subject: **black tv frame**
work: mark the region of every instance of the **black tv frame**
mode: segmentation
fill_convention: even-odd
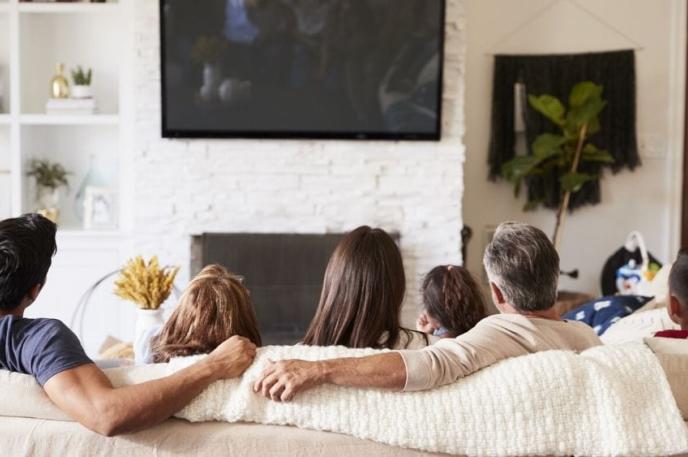
[[[296,140],[353,140],[410,141],[441,141],[442,135],[445,46],[447,29],[446,24],[446,18],[447,0],[441,0],[441,19],[442,31],[440,35],[440,53],[437,106],[438,108],[435,133],[414,133],[355,132],[319,132],[297,131],[238,131],[198,130],[182,130],[169,128],[167,124],[166,77],[166,41],[164,11],[166,0],[159,0],[160,59],[161,77],[161,134],[163,138],[170,139],[273,139]]]

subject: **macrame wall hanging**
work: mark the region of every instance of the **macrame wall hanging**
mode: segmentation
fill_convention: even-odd
[[[527,96],[548,94],[566,102],[572,87],[584,80],[603,86],[603,98],[608,104],[599,117],[601,130],[594,138],[595,145],[610,152],[614,159],[613,165],[587,164],[579,171],[596,175],[601,174],[605,166],[615,173],[623,169],[633,170],[640,165],[636,134],[636,87],[635,52],[643,49],[642,45],[590,9],[574,0],[551,0],[529,18],[507,33],[493,46],[493,50],[502,44],[513,41],[518,34],[526,30],[531,34],[535,23],[560,6],[569,6],[568,14],[579,13],[582,19],[602,27],[631,45],[629,50],[571,54],[508,55],[495,52],[489,160],[489,178],[494,181],[501,176],[502,166],[516,156],[517,143],[525,142],[525,154],[531,154],[531,145],[538,135],[555,131],[555,126],[529,106]],[[544,178],[532,177],[527,180],[528,201],[540,201],[545,207],[558,208],[561,199],[560,182],[554,177]],[[587,204],[595,204],[600,202],[600,188],[599,179],[585,184],[581,190],[573,194],[569,208],[574,209]]]
[[[633,169],[640,165],[636,134],[636,96],[635,55],[633,50],[596,53],[557,55],[495,55],[490,143],[489,152],[489,176],[493,181],[500,176],[502,165],[515,157],[517,133],[523,131],[529,154],[531,144],[539,134],[554,131],[555,127],[530,107],[525,99],[527,94],[539,95],[549,94],[566,101],[572,87],[582,81],[591,81],[604,86],[604,98],[609,103],[599,118],[603,130],[595,136],[595,144],[600,148],[608,150],[615,159],[614,164],[608,165],[615,173],[624,168]],[[528,184],[529,199],[544,199],[543,203],[546,207],[555,208],[560,204],[557,197],[561,192],[545,192],[546,186],[559,186],[559,182],[540,179],[529,179]],[[586,184],[572,199],[570,208],[574,209],[583,205],[600,203],[600,189],[599,180]],[[593,174],[600,173],[602,165],[594,164],[595,169],[581,170]]]

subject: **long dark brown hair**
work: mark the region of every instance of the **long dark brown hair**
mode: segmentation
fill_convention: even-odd
[[[468,270],[459,266],[448,265],[436,267],[429,272],[424,279],[421,290],[424,307],[429,316],[438,321],[448,332],[447,336],[456,337],[471,329],[486,316],[486,304],[481,289]]]
[[[261,346],[261,339],[258,329],[257,321],[249,293],[239,278],[220,265],[211,265],[204,268],[190,283],[184,292],[177,307],[166,322],[158,336],[152,342],[153,362],[158,363],[167,362],[170,358],[211,352],[230,337],[235,335],[247,338],[257,345]]]
[[[383,230],[362,226],[349,233],[338,245],[330,259],[325,273],[323,287],[318,308],[304,339],[303,344],[322,346],[341,345],[353,348],[394,348],[400,338],[399,318],[405,290],[405,275],[400,251],[392,238]]]

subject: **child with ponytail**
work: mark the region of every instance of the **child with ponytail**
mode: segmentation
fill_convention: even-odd
[[[486,307],[484,298],[479,286],[470,273],[464,267],[449,265],[435,267],[426,276],[423,282],[421,291],[424,309],[418,319],[416,326],[419,331],[444,338],[455,338],[471,329],[486,316]]]

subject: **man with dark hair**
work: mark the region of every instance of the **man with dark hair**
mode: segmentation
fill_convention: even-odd
[[[289,401],[295,394],[324,383],[361,387],[373,387],[409,391],[419,391],[446,385],[502,360],[545,350],[565,350],[582,351],[602,343],[589,326],[581,323],[561,320],[555,308],[559,271],[559,257],[553,245],[541,230],[525,224],[503,223],[497,230],[492,241],[485,251],[484,264],[490,283],[493,301],[501,313],[485,318],[471,330],[453,339],[444,339],[422,350],[405,350],[358,358],[346,358],[312,362],[289,360],[270,363],[254,386],[254,391],[277,401]]]
[[[681,326],[681,330],[667,330],[656,333],[656,337],[663,337],[683,339],[688,339],[688,248],[680,251],[675,262],[672,264],[669,280],[669,313],[672,320]]]
[[[70,416],[91,430],[109,436],[138,430],[152,426],[168,418],[185,406],[214,381],[236,377],[242,374],[252,362],[255,355],[255,346],[245,338],[234,337],[222,344],[207,357],[188,368],[168,377],[146,383],[115,389],[102,371],[88,358],[74,333],[61,322],[53,319],[23,319],[23,313],[36,299],[45,283],[52,257],[56,251],[56,225],[38,214],[29,214],[22,217],[0,221],[0,369],[33,375],[53,402]]]

